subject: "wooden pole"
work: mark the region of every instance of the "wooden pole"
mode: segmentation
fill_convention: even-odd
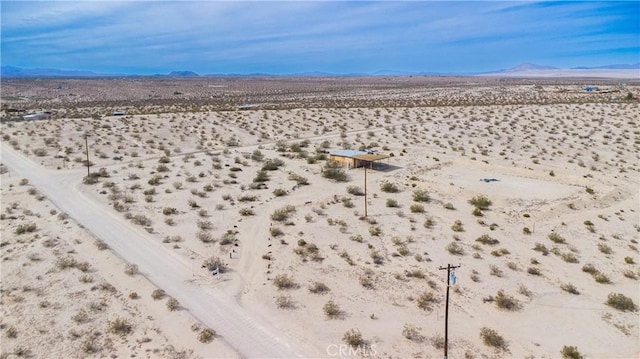
[[[364,215],[366,219],[368,213],[367,212],[367,168],[365,164],[364,169],[364,208],[365,213]]]
[[[447,267],[440,267],[439,270],[447,270],[447,282],[446,293],[445,316],[445,324],[444,347],[444,359],[448,359],[448,320],[449,298],[450,280],[451,270],[460,267],[460,265],[456,266],[450,265],[452,264],[447,264]]]
[[[91,176],[90,175],[90,164],[89,160],[88,143],[88,135],[89,134],[85,133],[85,144],[86,154],[87,172],[87,177]]]

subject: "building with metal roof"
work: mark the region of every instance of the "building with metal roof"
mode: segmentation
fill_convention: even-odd
[[[382,159],[386,159],[390,157],[389,155],[375,154],[370,151],[344,150],[339,150],[330,152],[329,160],[340,163],[344,166],[350,168],[355,168],[362,167],[366,166],[370,168],[374,168],[377,161],[380,165]]]

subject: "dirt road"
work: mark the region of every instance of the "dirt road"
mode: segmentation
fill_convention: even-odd
[[[202,287],[192,281],[194,265],[186,259],[164,248],[145,232],[135,227],[78,191],[77,184],[83,175],[82,171],[59,172],[43,169],[21,154],[10,148],[6,143],[2,143],[1,161],[16,175],[26,179],[59,208],[99,238],[105,241],[114,252],[129,263],[137,264],[142,274],[156,285],[178,300],[181,306],[206,325],[215,329],[221,337],[243,357],[275,358],[318,357],[322,354],[299,338],[294,338],[279,332],[273,325],[240,306],[232,293],[226,293],[214,287]]]

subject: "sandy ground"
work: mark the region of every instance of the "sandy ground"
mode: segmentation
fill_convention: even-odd
[[[605,304],[610,293],[620,293],[640,305],[638,235],[640,228],[638,103],[622,103],[544,104],[378,108],[259,110],[232,112],[211,111],[2,123],[3,146],[11,146],[41,166],[62,175],[85,199],[133,230],[156,251],[190,264],[199,279],[192,283],[206,292],[222,293],[218,300],[233,302],[266,326],[262,329],[312,357],[441,357],[446,274],[439,267],[456,264],[457,283],[450,290],[449,357],[561,357],[562,346],[574,346],[586,357],[628,358],[640,356],[638,312],[617,310]],[[129,276],[124,273],[124,254],[96,249],[94,236],[68,218],[64,227],[48,197],[39,201],[10,169],[2,175],[3,239],[2,285],[3,293],[3,354],[21,347],[38,357],[47,356],[42,346],[30,341],[23,308],[38,287],[52,297],[48,276],[37,279],[38,274],[53,269],[51,280],[66,283],[65,296],[85,290],[87,301],[111,298],[107,314],[91,314],[92,321],[72,327],[93,326],[101,332],[95,355],[169,356],[169,346],[190,356],[223,357],[254,352],[248,348],[227,346],[223,328],[200,318],[199,311],[180,299],[183,310],[168,312],[165,302],[151,300],[146,261],[138,263],[141,274]],[[365,188],[363,169],[345,169],[347,183],[323,178],[325,151],[363,147],[391,155],[382,168],[367,171],[367,217],[363,215],[365,198],[348,187]],[[91,263],[93,284],[81,283],[78,269],[58,269],[57,258],[70,255]],[[105,326],[118,314],[134,322],[134,333],[116,341]],[[84,131],[91,131],[87,141],[93,173],[102,173],[96,184],[83,184]],[[55,296],[60,306],[75,308],[56,312],[58,326],[73,323],[72,317],[84,304]],[[209,344],[200,343],[190,325],[202,321],[221,334]],[[229,270],[214,278],[198,266],[209,258],[218,258]],[[480,334],[483,327],[494,329],[506,342],[500,349],[484,343]],[[260,169],[275,158],[283,161],[259,187],[256,182]],[[353,328],[362,334],[364,345],[347,347],[343,336]],[[51,321],[54,314],[39,306],[28,311],[37,321]],[[469,200],[482,194],[493,202],[488,208],[477,212]],[[67,349],[54,335],[69,329],[40,334],[42,340]],[[29,221],[38,224],[33,233],[16,234],[17,227]],[[90,287],[103,281],[111,282],[119,295]],[[43,242],[60,236],[58,255]],[[415,201],[416,190],[427,191],[429,200]],[[324,283],[329,290],[311,292],[315,282]],[[127,292],[138,291],[140,299],[130,301]],[[17,337],[7,336],[9,326],[17,329]],[[483,244],[477,239],[495,239],[495,244]],[[143,333],[153,340],[138,344]],[[294,282],[285,289],[283,275]],[[509,310],[498,305],[507,302],[513,304]],[[296,185],[303,176],[309,185]],[[33,252],[43,260],[28,259]]]

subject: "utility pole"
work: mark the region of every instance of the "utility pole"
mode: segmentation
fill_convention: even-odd
[[[88,142],[88,138],[89,134],[85,132],[84,136],[85,138],[86,159],[87,167],[87,177],[91,176],[90,175],[90,164],[89,159]]]
[[[460,267],[462,265],[455,266],[447,263],[447,267],[440,267],[439,270],[447,270],[447,282],[446,293],[445,316],[445,325],[444,348],[444,359],[448,359],[448,320],[449,298],[449,289],[451,285],[455,284],[455,275],[453,270]]]
[[[364,213],[365,219],[367,216],[367,168],[365,164],[364,169]]]

